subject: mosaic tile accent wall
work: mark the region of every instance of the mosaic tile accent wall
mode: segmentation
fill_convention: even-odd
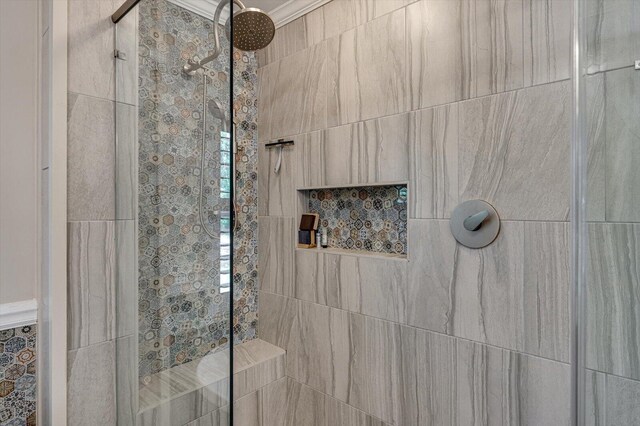
[[[194,76],[186,76],[181,72],[184,61],[195,54],[201,58],[209,54],[213,38],[212,22],[164,0],[148,0],[140,3],[139,42],[139,265],[139,330],[140,376],[144,384],[149,375],[228,347],[229,311],[229,294],[224,291],[228,283],[220,282],[220,273],[226,266],[224,241],[210,238],[200,224],[198,208],[200,173],[205,175],[204,199],[206,228],[216,235],[222,230],[228,232],[228,220],[222,212],[229,211],[231,201],[228,196],[230,181],[230,142],[221,121],[213,118],[220,111],[229,118],[229,42],[221,36],[224,52],[208,68],[206,150],[204,171],[200,167],[203,117],[203,81],[201,72]],[[240,114],[238,142],[240,146],[237,165],[237,195],[239,227],[236,233],[236,267],[234,271],[236,307],[234,326],[237,342],[256,337],[256,292],[255,288],[257,205],[254,185],[257,141],[255,111],[257,64],[252,54],[234,52],[237,99],[233,108]]]
[[[328,232],[328,241],[329,247],[385,253],[406,254],[407,228],[407,195],[405,186],[380,186],[376,187],[346,188],[313,190],[309,191],[309,211],[320,214],[321,227]]]
[[[236,129],[236,142],[238,149],[235,174],[236,227],[234,234],[234,344],[257,338],[258,307],[257,264],[258,252],[257,245],[258,229],[257,178],[258,144],[257,105],[258,83],[257,72],[258,64],[254,54],[235,50],[233,72],[234,84],[233,103],[234,117],[237,121]]]
[[[36,426],[36,420],[36,325],[8,329],[0,331],[0,426]]]

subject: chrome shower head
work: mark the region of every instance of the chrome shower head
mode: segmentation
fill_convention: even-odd
[[[245,51],[255,51],[265,48],[273,40],[275,33],[275,24],[268,14],[260,9],[256,8],[243,8],[233,14],[233,45],[238,49]]]
[[[243,4],[241,0],[220,0],[216,9],[214,16],[214,23],[219,22],[221,13],[223,8],[230,3],[238,5],[240,9],[232,15],[225,25],[227,36],[229,39],[230,25],[231,20],[234,27],[233,44],[235,48],[245,51],[253,51],[261,49],[265,47],[273,40],[275,33],[275,25],[273,21],[267,13],[257,8],[248,8]],[[183,68],[185,73],[192,75],[199,69],[219,56],[222,51],[219,39],[219,30],[216,23],[214,26],[214,50],[211,55],[199,61],[190,58]]]

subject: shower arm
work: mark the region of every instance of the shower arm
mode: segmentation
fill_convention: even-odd
[[[232,2],[239,6],[242,10],[246,8],[244,4],[239,0],[221,0],[216,9],[213,20],[214,24],[214,50],[212,54],[198,61],[194,61],[193,59],[189,59],[187,63],[184,67],[184,72],[191,75],[195,73],[195,71],[204,67],[208,63],[218,57],[221,52],[219,33],[219,21],[223,8],[228,4]],[[231,7],[230,14],[230,20],[233,16],[233,7]]]

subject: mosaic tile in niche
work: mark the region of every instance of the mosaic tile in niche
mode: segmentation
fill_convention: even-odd
[[[378,186],[370,187],[309,190],[309,211],[320,214],[321,226],[328,233],[328,241],[329,247],[387,253],[406,254],[407,207],[406,186]]]
[[[36,426],[36,326],[32,325],[0,331],[0,426]]]

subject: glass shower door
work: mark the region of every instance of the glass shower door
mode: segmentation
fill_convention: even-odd
[[[229,415],[230,390],[231,306],[231,211],[232,189],[230,78],[230,54],[227,38],[221,37],[224,52],[215,60],[192,75],[182,72],[188,59],[208,56],[213,48],[213,22],[211,17],[184,8],[168,0],[142,0],[116,24],[117,111],[118,273],[118,326],[124,333],[118,343],[117,382],[119,424],[160,425],[182,425],[200,419],[226,421]]]

